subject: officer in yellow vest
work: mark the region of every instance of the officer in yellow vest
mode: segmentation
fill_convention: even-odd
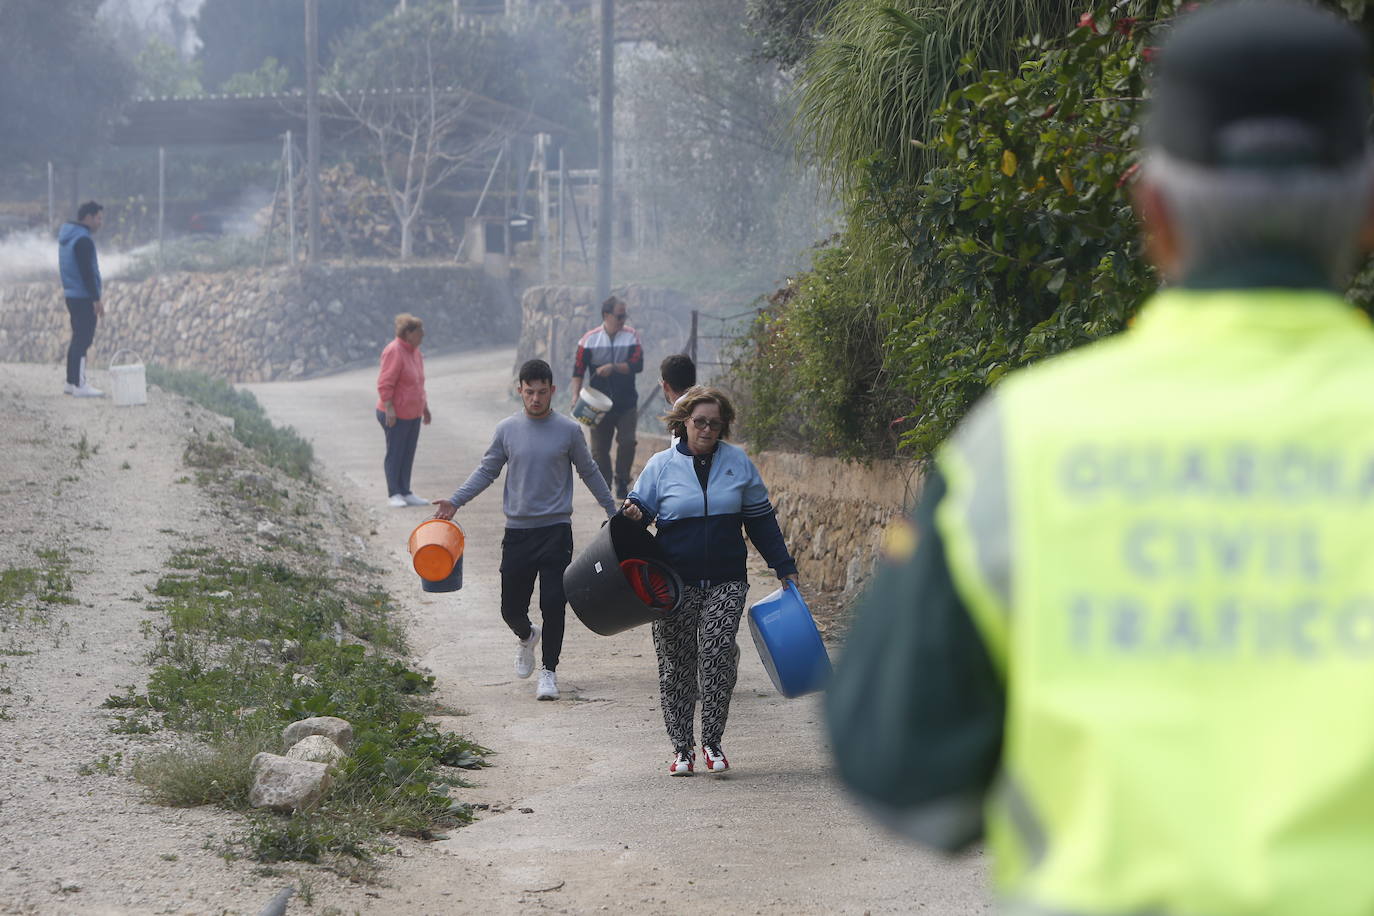
[[[1160,53],[1148,117],[1139,205],[1166,288],[1148,301],[1130,331],[1010,376],[974,410],[939,453],[907,536],[893,538],[888,560],[863,601],[826,701],[832,744],[842,779],[882,820],[920,841],[954,851],[986,836],[1003,913],[1027,916],[1368,916],[1374,913],[1374,330],[1338,293],[1371,243],[1370,71],[1365,41],[1346,23],[1312,7],[1268,1],[1212,4],[1182,19]]]

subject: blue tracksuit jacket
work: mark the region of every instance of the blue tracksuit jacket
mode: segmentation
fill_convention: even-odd
[[[657,540],[667,559],[686,584],[700,586],[747,579],[745,533],[779,577],[797,573],[796,563],[787,550],[762,478],[744,450],[724,440],[717,445],[704,490],[697,476],[692,456],[685,443],[679,442],[650,458],[628,497],[644,511],[645,523],[657,520]]]

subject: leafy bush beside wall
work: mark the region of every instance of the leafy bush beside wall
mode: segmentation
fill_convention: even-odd
[[[1130,201],[1150,60],[1182,4],[1171,0],[1141,0],[1097,7],[1065,35],[1025,38],[1015,45],[1014,66],[980,70],[972,53],[966,55],[949,90],[926,122],[924,138],[907,137],[908,151],[895,155],[889,138],[844,171],[850,184],[847,228],[814,259],[813,269],[773,296],[738,357],[737,376],[749,389],[749,432],[759,444],[858,457],[900,453],[926,458],[982,393],[1007,371],[1120,331],[1159,282],[1144,255]],[[917,53],[931,43],[929,20],[889,9],[884,54]],[[1374,287],[1374,274],[1358,279],[1353,295],[1361,302]],[[1331,4],[1359,19],[1364,2]],[[913,181],[913,163],[924,165]]]

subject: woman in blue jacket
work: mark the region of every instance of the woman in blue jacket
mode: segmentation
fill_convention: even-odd
[[[678,440],[669,448],[652,456],[636,481],[622,512],[631,519],[657,523],[657,540],[668,561],[684,581],[685,591],[679,611],[653,625],[664,721],[676,754],[668,772],[674,776],[689,776],[694,770],[694,721],[697,699],[701,705],[703,763],[707,773],[720,774],[730,768],[721,746],[738,665],[736,640],[747,589],[745,533],[780,579],[797,580],[797,567],[786,546],[765,486],[755,466],[741,448],[726,442],[735,413],[727,397],[716,388],[694,387],[681,397],[664,418]]]

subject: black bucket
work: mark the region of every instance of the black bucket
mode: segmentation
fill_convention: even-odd
[[[641,524],[617,514],[604,525],[594,540],[576,556],[564,573],[564,588],[570,606],[584,625],[599,635],[610,636],[637,626],[663,619],[678,609],[683,592],[681,579],[667,564],[658,545]],[[635,577],[638,590],[627,576]]]
[[[462,589],[462,573],[463,559],[460,554],[455,563],[452,571],[445,579],[433,581],[420,577],[423,591],[435,593],[453,592]]]

